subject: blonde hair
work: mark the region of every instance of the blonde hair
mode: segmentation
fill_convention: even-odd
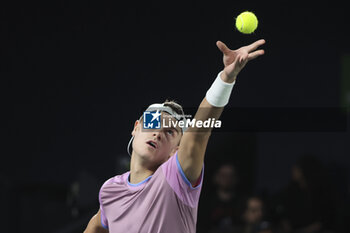
[[[164,106],[168,106],[169,107],[179,115],[185,115],[184,112],[183,107],[178,103],[174,100],[169,100],[167,99],[163,102]]]

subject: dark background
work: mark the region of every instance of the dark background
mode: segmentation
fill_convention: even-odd
[[[344,59],[350,55],[350,37],[347,5],[334,1],[307,5],[306,1],[289,1],[270,4],[263,1],[253,2],[219,0],[215,1],[144,1],[140,2],[96,1],[75,2],[71,1],[13,1],[1,3],[1,19],[0,53],[2,114],[6,117],[0,167],[2,232],[82,232],[90,218],[98,209],[97,193],[104,180],[126,169],[128,162],[126,148],[134,122],[149,104],[167,99],[174,99],[184,106],[190,108],[197,107],[219,71],[223,68],[221,53],[214,44],[219,39],[232,48],[237,48],[261,38],[266,39],[265,55],[249,63],[240,74],[228,107],[343,107],[341,86],[344,79]],[[206,203],[206,187],[210,187],[210,176],[221,161],[233,161],[239,166],[246,189],[273,194],[286,185],[290,177],[290,167],[298,157],[306,153],[313,154],[329,167],[345,197],[349,197],[350,137],[347,132],[229,132],[213,134],[209,143],[206,158],[206,179],[200,203]],[[256,32],[250,35],[243,35],[233,28],[235,17],[244,10],[254,11],[260,21]]]

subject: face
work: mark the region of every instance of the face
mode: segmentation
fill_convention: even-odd
[[[133,145],[133,149],[132,156],[139,156],[147,165],[155,168],[159,166],[166,161],[175,153],[178,148],[180,140],[182,136],[182,132],[180,127],[163,127],[163,123],[161,129],[143,129],[142,120],[140,121],[136,121],[132,135],[134,136]],[[170,116],[169,114],[162,112],[162,119],[164,118],[168,121],[176,122],[176,119]],[[167,126],[174,125],[172,124],[167,124]]]
[[[233,188],[236,184],[237,182],[237,178],[235,172],[235,170],[233,166],[229,164],[223,164],[217,172],[215,178],[215,182],[220,188],[227,189]]]
[[[292,180],[294,180],[296,182],[300,182],[302,181],[304,177],[303,176],[302,170],[297,166],[294,165],[292,168]]]
[[[256,198],[252,198],[250,199],[249,199],[247,204],[247,208],[244,214],[244,218],[247,223],[252,224],[253,224],[257,223],[261,221],[263,216],[263,206],[262,201]]]

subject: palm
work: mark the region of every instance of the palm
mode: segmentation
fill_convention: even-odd
[[[237,62],[239,58],[240,54],[238,51],[232,51],[232,50],[226,55],[224,55],[223,60],[224,65],[225,67],[225,71],[230,74],[231,73],[236,73],[236,75],[238,74],[240,70],[244,67],[245,64],[243,63]]]
[[[257,48],[265,43],[265,40],[259,40],[247,46],[242,47],[236,50],[232,50],[227,47],[223,42],[219,41],[218,40],[217,45],[221,52],[223,52],[223,59],[224,67],[225,65],[224,71],[228,77],[234,80],[238,74],[244,67],[247,63],[249,61],[256,58],[261,55],[264,54],[264,50],[260,49],[261,50],[256,50]]]

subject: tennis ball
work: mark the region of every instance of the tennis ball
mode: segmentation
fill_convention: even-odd
[[[246,11],[242,13],[236,18],[236,28],[242,33],[246,34],[250,34],[255,31],[258,25],[258,21],[257,18],[254,13],[247,11]]]

